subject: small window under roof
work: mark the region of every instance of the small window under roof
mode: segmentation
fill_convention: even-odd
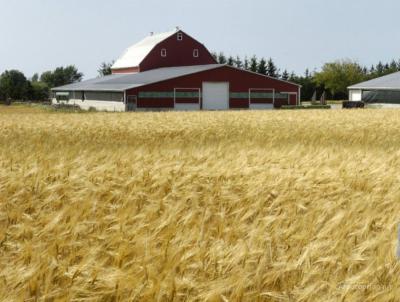
[[[180,31],[177,35],[177,39],[178,41],[182,41],[183,39],[183,35]]]
[[[167,51],[164,47],[162,50],[161,48],[161,55],[162,57],[166,57],[167,55]]]

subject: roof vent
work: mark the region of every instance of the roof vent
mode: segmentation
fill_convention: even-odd
[[[176,26],[176,31],[179,31],[180,29],[180,27],[178,26]]]
[[[150,36],[153,36],[154,34],[154,32],[150,32]]]

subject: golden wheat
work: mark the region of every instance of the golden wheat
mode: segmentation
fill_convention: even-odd
[[[400,221],[400,110],[235,112],[95,113],[58,113],[23,107],[0,107],[0,301],[312,301],[395,301],[399,299],[400,267],[395,256],[397,225]]]

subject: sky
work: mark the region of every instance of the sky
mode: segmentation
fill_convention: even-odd
[[[228,55],[272,57],[280,69],[303,74],[306,68],[317,71],[324,63],[342,59],[355,60],[364,65],[369,65],[400,58],[400,1],[394,0],[226,0],[68,0],[0,0],[0,73],[9,69],[17,69],[25,73],[26,77],[62,66],[73,64],[84,74],[86,79],[97,76],[97,70],[102,61],[108,62],[119,57],[127,47],[137,42],[152,32],[162,32],[172,30],[177,26],[204,44],[211,51],[222,51]]]

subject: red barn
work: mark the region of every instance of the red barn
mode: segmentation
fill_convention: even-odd
[[[217,64],[215,60],[206,47],[182,31],[178,30],[156,35],[152,34],[136,44],[127,49],[112,67],[112,75],[59,87],[53,89],[55,103],[64,100],[86,109],[93,107],[100,110],[124,111],[141,110],[201,110],[256,109],[267,109],[278,108],[284,105],[295,105],[299,103],[300,91],[300,85],[225,65]]]

